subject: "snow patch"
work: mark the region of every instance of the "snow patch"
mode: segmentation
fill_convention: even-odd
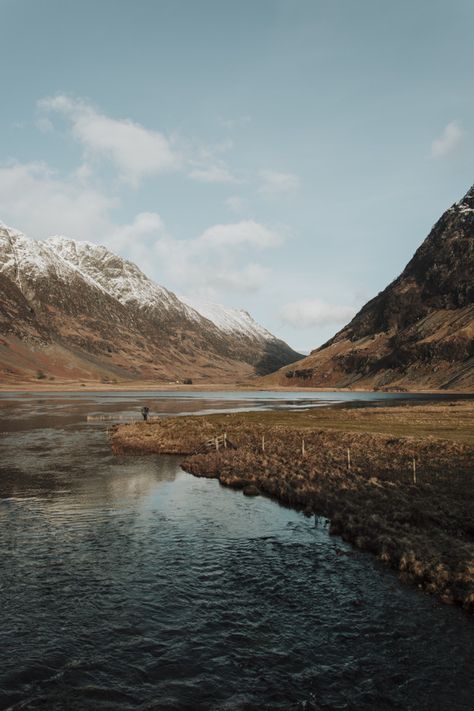
[[[184,296],[179,296],[180,300],[194,309],[203,316],[215,324],[218,328],[226,333],[231,333],[243,335],[261,340],[276,340],[274,336],[267,330],[253,319],[247,311],[243,310],[227,308],[222,305],[215,303],[203,301],[196,301]]]
[[[174,309],[180,310],[179,302],[173,293],[155,283],[150,279],[134,264],[110,252],[106,247],[88,242],[80,242],[60,236],[55,236],[47,239],[45,243],[55,252],[76,266],[81,272],[94,280],[109,294],[125,305],[133,304],[140,307],[161,307],[167,310]]]

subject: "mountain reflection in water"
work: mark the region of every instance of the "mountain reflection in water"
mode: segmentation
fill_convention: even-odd
[[[109,452],[104,424],[84,425],[86,413],[139,412],[140,399],[113,402],[100,396],[72,398],[0,400],[0,549],[0,709],[194,709],[334,709],[467,710],[473,708],[474,686],[472,663],[474,652],[473,620],[460,610],[450,608],[399,583],[395,575],[368,556],[329,536],[324,525],[263,498],[249,499],[210,480],[196,479],[181,471],[176,457],[116,458]],[[190,403],[175,398],[164,410],[189,411]],[[196,411],[216,406],[216,401],[192,399]],[[221,393],[220,408],[227,401]]]

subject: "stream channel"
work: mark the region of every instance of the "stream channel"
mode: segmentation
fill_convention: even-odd
[[[109,393],[1,394],[0,404],[0,709],[43,709],[47,711],[122,710],[258,711],[270,710],[472,711],[474,707],[474,620],[458,608],[449,607],[411,587],[400,585],[396,575],[368,554],[354,550],[337,537],[329,537],[324,519],[307,518],[264,497],[248,498],[211,480],[194,478],[181,470],[178,457],[115,457],[111,453],[105,433],[110,420],[138,418],[143,403],[162,416],[189,413],[322,406],[335,400],[394,401],[397,395],[342,393]]]

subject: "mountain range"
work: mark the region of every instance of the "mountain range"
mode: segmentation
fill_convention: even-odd
[[[194,304],[188,299],[180,297],[148,278],[136,265],[118,256],[102,246],[60,237],[52,237],[42,241],[31,240],[21,233],[3,225],[0,229],[0,382],[12,382],[31,379],[86,380],[109,382],[128,380],[151,380],[160,383],[192,380],[196,382],[234,382],[270,372],[299,359],[300,355],[253,320],[247,312],[206,303]]]
[[[474,185],[460,201],[451,206],[441,217],[401,274],[379,294],[365,305],[348,324],[326,343],[295,365],[290,365],[263,380],[266,385],[304,386],[329,388],[342,387],[369,389],[469,389],[474,387]]]
[[[252,382],[266,386],[380,389],[471,389],[474,385],[474,186],[443,214],[400,275],[357,313],[355,317],[330,340],[304,358],[255,322],[247,312],[210,303],[197,303],[184,296],[178,296],[151,280],[134,264],[96,244],[54,236],[43,241],[30,240],[16,230],[0,225],[0,382],[17,382],[34,379],[85,380],[109,382],[147,380],[156,382],[235,383]]]

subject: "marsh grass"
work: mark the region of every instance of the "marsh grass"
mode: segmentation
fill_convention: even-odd
[[[322,411],[254,413],[200,417],[183,417],[114,427],[111,436],[114,452],[186,454],[182,467],[196,476],[215,477],[224,485],[241,489],[248,495],[264,494],[310,515],[322,515],[330,519],[330,533],[339,535],[356,546],[374,553],[380,561],[399,571],[402,581],[413,583],[448,603],[457,603],[474,612],[474,446],[472,442],[472,404],[462,404],[379,408],[326,408]],[[203,441],[226,431],[237,449],[194,454]],[[416,464],[416,485],[413,479],[413,460]],[[306,445],[303,457],[301,444],[303,437]],[[265,451],[262,451],[262,434],[265,438]],[[350,450],[350,470],[347,454]]]

